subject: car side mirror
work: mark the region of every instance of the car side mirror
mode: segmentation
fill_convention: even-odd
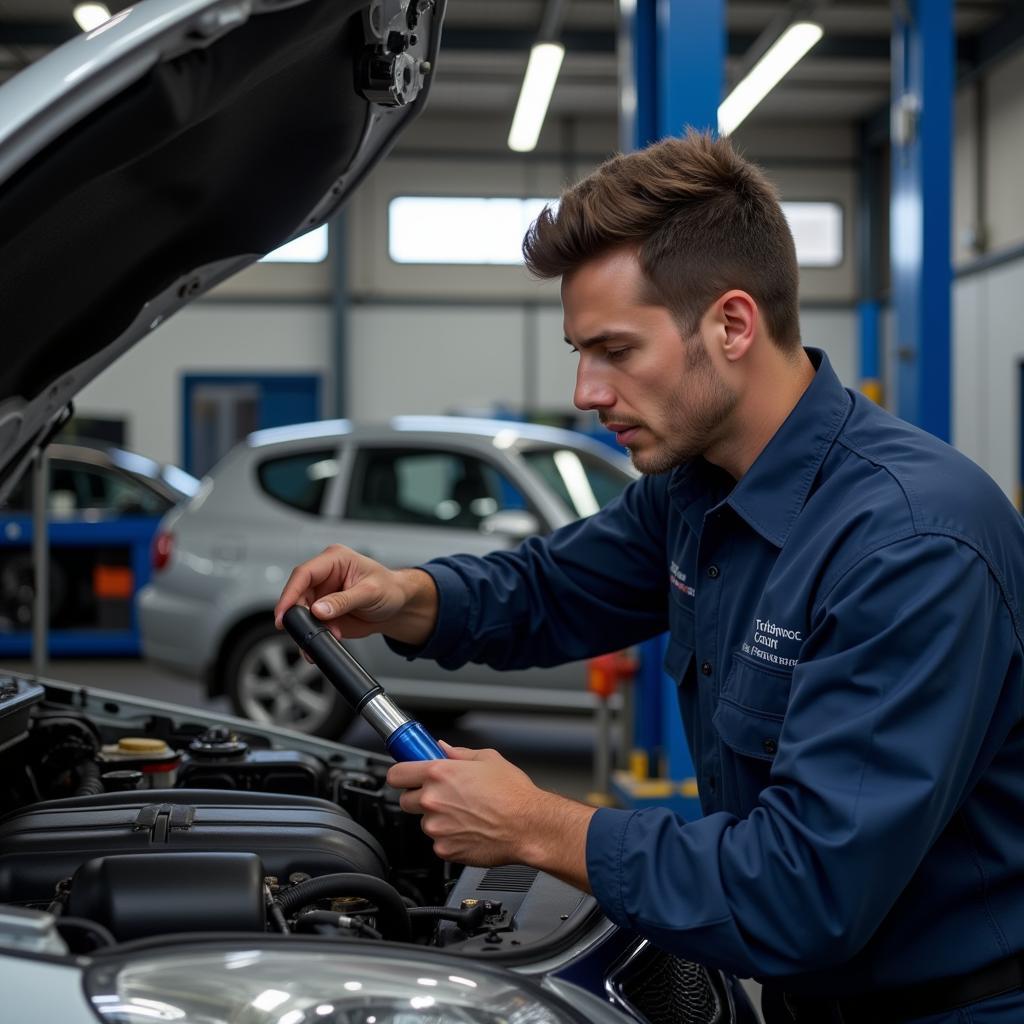
[[[541,532],[541,523],[535,514],[525,510],[507,509],[495,512],[481,519],[479,523],[479,531],[486,535],[509,540],[518,541]]]

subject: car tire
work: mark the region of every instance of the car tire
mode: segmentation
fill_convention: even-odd
[[[262,724],[271,724],[326,738],[337,739],[356,714],[353,710],[314,666],[305,661],[289,636],[269,622],[251,627],[238,638],[227,655],[225,687],[236,714]]]

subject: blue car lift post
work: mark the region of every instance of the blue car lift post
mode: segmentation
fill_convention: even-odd
[[[892,42],[891,177],[891,268],[895,345],[896,414],[947,441],[951,439],[951,186],[954,59],[953,0],[910,0],[895,5]]]
[[[637,0],[621,5],[620,38],[622,150],[637,149],[661,138],[680,135],[687,127],[717,131],[717,108],[721,100],[725,53],[725,0],[702,0],[697,4],[683,0]],[[668,806],[690,819],[701,816],[692,761],[685,740],[678,706],[677,683],[662,671],[666,642],[664,635],[642,644],[634,697],[633,749],[627,770],[614,773],[611,786],[614,799],[623,807]]]

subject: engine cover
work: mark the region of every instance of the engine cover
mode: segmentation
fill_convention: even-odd
[[[384,852],[376,840],[341,808],[325,800],[276,794],[177,789],[146,793],[131,791],[37,803],[0,819],[0,902],[25,903],[48,901],[58,881],[73,875],[83,863],[94,858],[123,854],[191,852],[244,852],[258,855],[267,873],[285,881],[294,871],[317,875],[339,872],[357,872],[384,878],[388,868]]]

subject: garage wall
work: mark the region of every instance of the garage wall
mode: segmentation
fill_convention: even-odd
[[[989,472],[1009,496],[1016,500],[1021,479],[1019,470],[1021,419],[1020,366],[1024,361],[1024,333],[1019,329],[1024,317],[1024,258],[959,280],[954,288],[955,334],[954,358],[954,440],[957,446]]]
[[[174,316],[84,388],[74,406],[82,416],[124,417],[127,425],[127,445],[162,461],[181,462],[182,375],[195,372],[237,374],[308,373],[323,376],[325,394],[334,392],[329,371],[333,316],[328,305],[291,303],[244,304],[208,302],[189,307]]]
[[[409,303],[396,308],[385,305],[356,305],[350,312],[349,366],[351,370],[350,413],[356,419],[380,419],[400,413],[492,412],[496,407],[529,408],[542,413],[571,414],[576,411],[571,402],[576,362],[563,340],[561,309],[556,306],[525,307],[515,304],[480,308]],[[856,381],[857,351],[855,311],[845,308],[810,307],[801,311],[804,343],[825,349],[841,379],[852,386]]]

